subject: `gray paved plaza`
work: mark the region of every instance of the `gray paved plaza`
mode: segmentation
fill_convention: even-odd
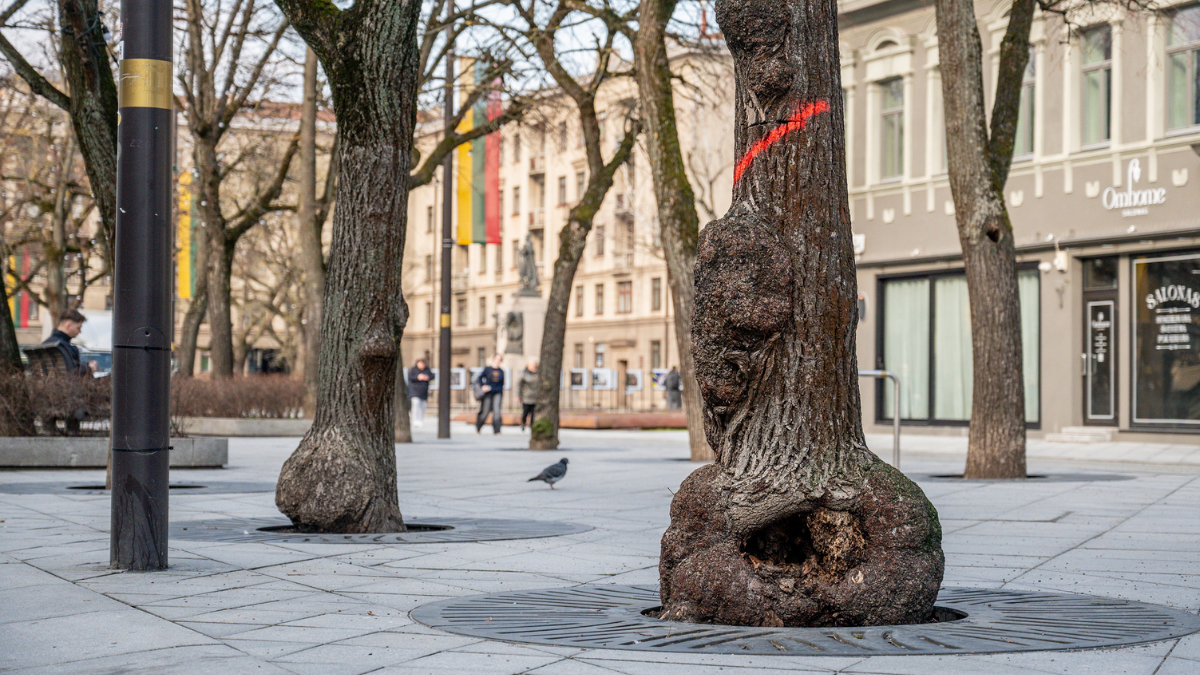
[[[499,438],[456,424],[454,441],[436,441],[428,424],[412,445],[398,446],[401,504],[407,519],[476,517],[565,521],[592,527],[589,531],[550,538],[468,543],[392,544],[323,544],[172,540],[168,572],[120,574],[107,569],[109,502],[103,493],[0,493],[0,670],[34,673],[450,673],[570,675],[778,672],[914,673],[1115,673],[1179,675],[1200,673],[1200,635],[1121,649],[963,656],[825,657],[671,654],[513,644],[453,635],[423,626],[408,617],[413,608],[437,600],[492,592],[596,584],[656,584],[659,545],[673,491],[696,465],[686,461],[686,440],[681,432],[564,432],[566,451],[551,453],[524,452],[524,437],[507,428]],[[1073,446],[1031,442],[1031,470],[1051,477],[1013,484],[926,479],[928,475],[962,471],[962,440],[908,437],[903,469],[917,478],[942,515],[947,586],[1071,592],[1149,602],[1196,612],[1200,607],[1200,451],[1190,447],[1119,443]],[[173,482],[271,482],[298,439],[232,439],[228,469],[174,471]],[[172,492],[171,522],[278,516],[271,493],[194,493]],[[103,481],[101,471],[18,471],[0,473],[0,483]],[[554,490],[525,480],[562,456],[570,457],[570,473]],[[870,437],[872,446],[890,458],[890,437]],[[1088,480],[1122,474],[1128,480]]]

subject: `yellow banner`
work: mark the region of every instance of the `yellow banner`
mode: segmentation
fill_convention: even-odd
[[[193,275],[192,262],[191,186],[192,176],[191,171],[182,173],[179,179],[177,212],[178,216],[176,249],[177,253],[177,293],[179,298],[186,299],[192,298]]]
[[[465,143],[456,148],[456,165],[455,169],[456,187],[457,215],[456,238],[459,245],[468,245],[472,243],[472,220],[473,216],[472,195],[472,177],[473,167],[470,143]],[[473,110],[469,110],[457,129],[460,134],[473,128]]]

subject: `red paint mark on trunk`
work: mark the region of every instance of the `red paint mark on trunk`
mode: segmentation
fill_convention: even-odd
[[[740,180],[745,170],[749,168],[755,157],[774,144],[782,140],[790,132],[803,129],[810,118],[815,115],[829,110],[829,103],[825,100],[819,100],[801,105],[795,114],[785,123],[775,128],[765,137],[753,144],[740,160],[735,169],[735,184]]]

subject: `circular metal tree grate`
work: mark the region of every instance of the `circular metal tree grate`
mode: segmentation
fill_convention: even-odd
[[[410,615],[419,622],[452,633],[505,641],[577,647],[688,653],[827,656],[984,653],[1112,647],[1179,637],[1200,630],[1200,617],[1180,610],[1137,602],[1081,595],[982,589],[948,588],[941,591],[937,603],[941,616],[962,618],[929,624],[848,628],[769,628],[671,622],[645,616],[642,612],[660,605],[658,590],[652,586],[586,586],[571,588],[506,592],[440,601],[417,608]]]
[[[551,537],[590,531],[590,526],[567,522],[524,520],[439,517],[405,519],[411,531],[400,533],[353,534],[333,534],[290,532],[285,530],[291,525],[286,518],[219,519],[171,523],[169,537],[173,539],[200,541],[278,543],[373,544],[408,544],[474,542]]]
[[[915,477],[919,480],[924,481],[982,483],[1015,484],[1027,481],[1034,483],[1085,482],[1099,482],[1132,480],[1135,476],[1122,474],[1094,472],[1096,473],[1060,473],[1032,474],[1023,479],[964,479],[962,474],[932,474]]]
[[[105,489],[102,476],[98,482],[64,481],[46,481],[11,483],[0,483],[0,493],[13,494],[54,494],[93,495],[108,495],[109,491]],[[186,494],[226,494],[275,492],[275,484],[271,482],[229,481],[205,481],[201,482],[173,483],[169,485],[171,495]]]

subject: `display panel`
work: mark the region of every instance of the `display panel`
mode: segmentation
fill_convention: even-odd
[[[1140,259],[1133,261],[1134,289],[1134,307],[1133,422],[1141,424],[1179,424],[1200,425],[1200,252],[1168,257]]]

